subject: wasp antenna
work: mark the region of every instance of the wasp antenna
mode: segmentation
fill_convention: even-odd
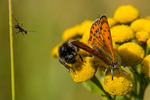
[[[37,32],[35,31],[27,31],[30,32]]]
[[[19,23],[17,19],[15,18],[13,14],[12,15],[13,17],[19,26]]]

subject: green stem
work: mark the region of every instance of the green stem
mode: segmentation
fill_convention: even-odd
[[[107,97],[104,99],[108,100],[112,100],[113,98],[106,92],[104,90],[101,84],[95,75],[91,80],[91,81],[97,85],[101,91],[103,93],[101,94]]]
[[[8,0],[9,5],[8,3],[9,9],[9,27],[10,41],[10,51],[11,65],[11,80],[12,94],[12,100],[15,100],[15,84],[14,71],[14,59],[13,46],[13,32],[12,25],[13,27],[12,22],[12,0]]]
[[[144,94],[146,89],[148,85],[148,82],[145,77],[144,73],[141,73],[139,76],[138,81],[139,79],[139,93],[138,93],[136,98],[135,96],[135,100],[144,100]]]

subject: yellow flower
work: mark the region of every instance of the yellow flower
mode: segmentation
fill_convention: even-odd
[[[113,18],[108,18],[108,22],[110,27],[111,27],[117,24],[117,21]]]
[[[113,43],[113,49],[116,50],[117,50],[118,47],[117,46],[114,41]]]
[[[68,39],[81,38],[83,34],[83,33],[87,31],[88,29],[90,32],[90,28],[92,24],[92,21],[86,20],[84,22],[79,25],[77,25],[73,27],[67,29],[63,32],[63,36],[62,37],[63,41],[70,40]]]
[[[80,82],[84,82],[92,78],[95,74],[97,70],[98,69],[94,66],[93,65],[92,58],[90,57],[82,57],[84,61],[85,62],[77,62],[74,64],[73,64],[72,68],[73,66],[73,70],[71,70],[71,74],[72,78],[74,81],[75,82],[79,83]]]
[[[90,31],[90,29],[92,25],[93,21],[87,20],[86,20],[80,24],[79,34],[82,35],[83,35],[84,32],[89,31]]]
[[[76,26],[66,29],[63,33],[62,39],[63,41],[67,41],[68,40],[76,37],[80,35],[79,34],[80,25],[76,25]]]
[[[150,33],[146,31],[140,31],[136,32],[136,35],[135,35],[138,42],[138,43],[142,44],[146,43],[146,42],[150,36]]]
[[[62,44],[62,42],[60,43],[52,49],[51,54],[52,57],[58,57],[59,55],[59,51],[58,53],[59,48]]]
[[[144,19],[150,20],[150,16],[146,16],[146,18]]]
[[[114,70],[113,73],[113,81],[112,78],[112,74],[110,73],[107,74],[103,82],[102,81],[102,85],[105,91],[112,95],[122,96],[126,96],[125,95],[132,91],[133,87],[133,81],[130,74],[127,74],[120,70],[116,71],[118,70]]]
[[[138,44],[131,42],[127,42],[129,43],[126,43],[122,45],[118,48],[118,52],[121,58],[123,64],[127,65],[128,66],[134,66],[138,64],[142,61],[143,58],[145,53],[142,47],[141,48]]]
[[[131,5],[121,5],[123,6],[119,6],[114,13],[114,19],[119,22],[122,23],[129,23],[138,18],[139,16],[139,12],[136,8]]]
[[[150,55],[149,55],[147,56],[143,59],[143,60],[141,64],[141,67],[143,71],[148,78],[150,78]]]
[[[86,31],[85,31],[82,37],[81,41],[87,44],[88,44],[88,40],[90,35],[90,31],[88,30]]]
[[[141,18],[142,19],[138,19],[132,22],[130,26],[133,30],[133,31],[137,32],[138,31],[149,31],[150,33],[150,20],[148,20]]]
[[[149,48],[150,50],[150,37],[147,41],[147,45]]]
[[[128,41],[132,39],[133,37],[134,39],[134,33],[130,27],[126,25],[118,25],[111,28],[111,34],[113,42],[122,43],[126,41]]]

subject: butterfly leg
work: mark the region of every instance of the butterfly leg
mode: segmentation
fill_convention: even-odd
[[[108,68],[106,68],[105,71],[105,78],[107,73]]]
[[[112,79],[114,82],[113,77],[113,67],[111,69]]]

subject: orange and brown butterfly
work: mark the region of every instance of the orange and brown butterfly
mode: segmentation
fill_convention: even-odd
[[[114,68],[118,68],[122,70],[123,71],[119,65],[118,66],[119,62],[115,61],[113,49],[112,40],[109,26],[107,18],[104,14],[103,16],[102,16],[95,21],[93,23],[90,30],[90,36],[88,42],[93,48],[91,48],[85,44],[81,42],[77,41],[72,41],[72,44],[88,52],[93,55],[98,57],[99,59],[103,61],[108,65],[111,67],[112,79],[113,81],[113,70]],[[105,75],[108,69],[107,67],[105,70]]]

